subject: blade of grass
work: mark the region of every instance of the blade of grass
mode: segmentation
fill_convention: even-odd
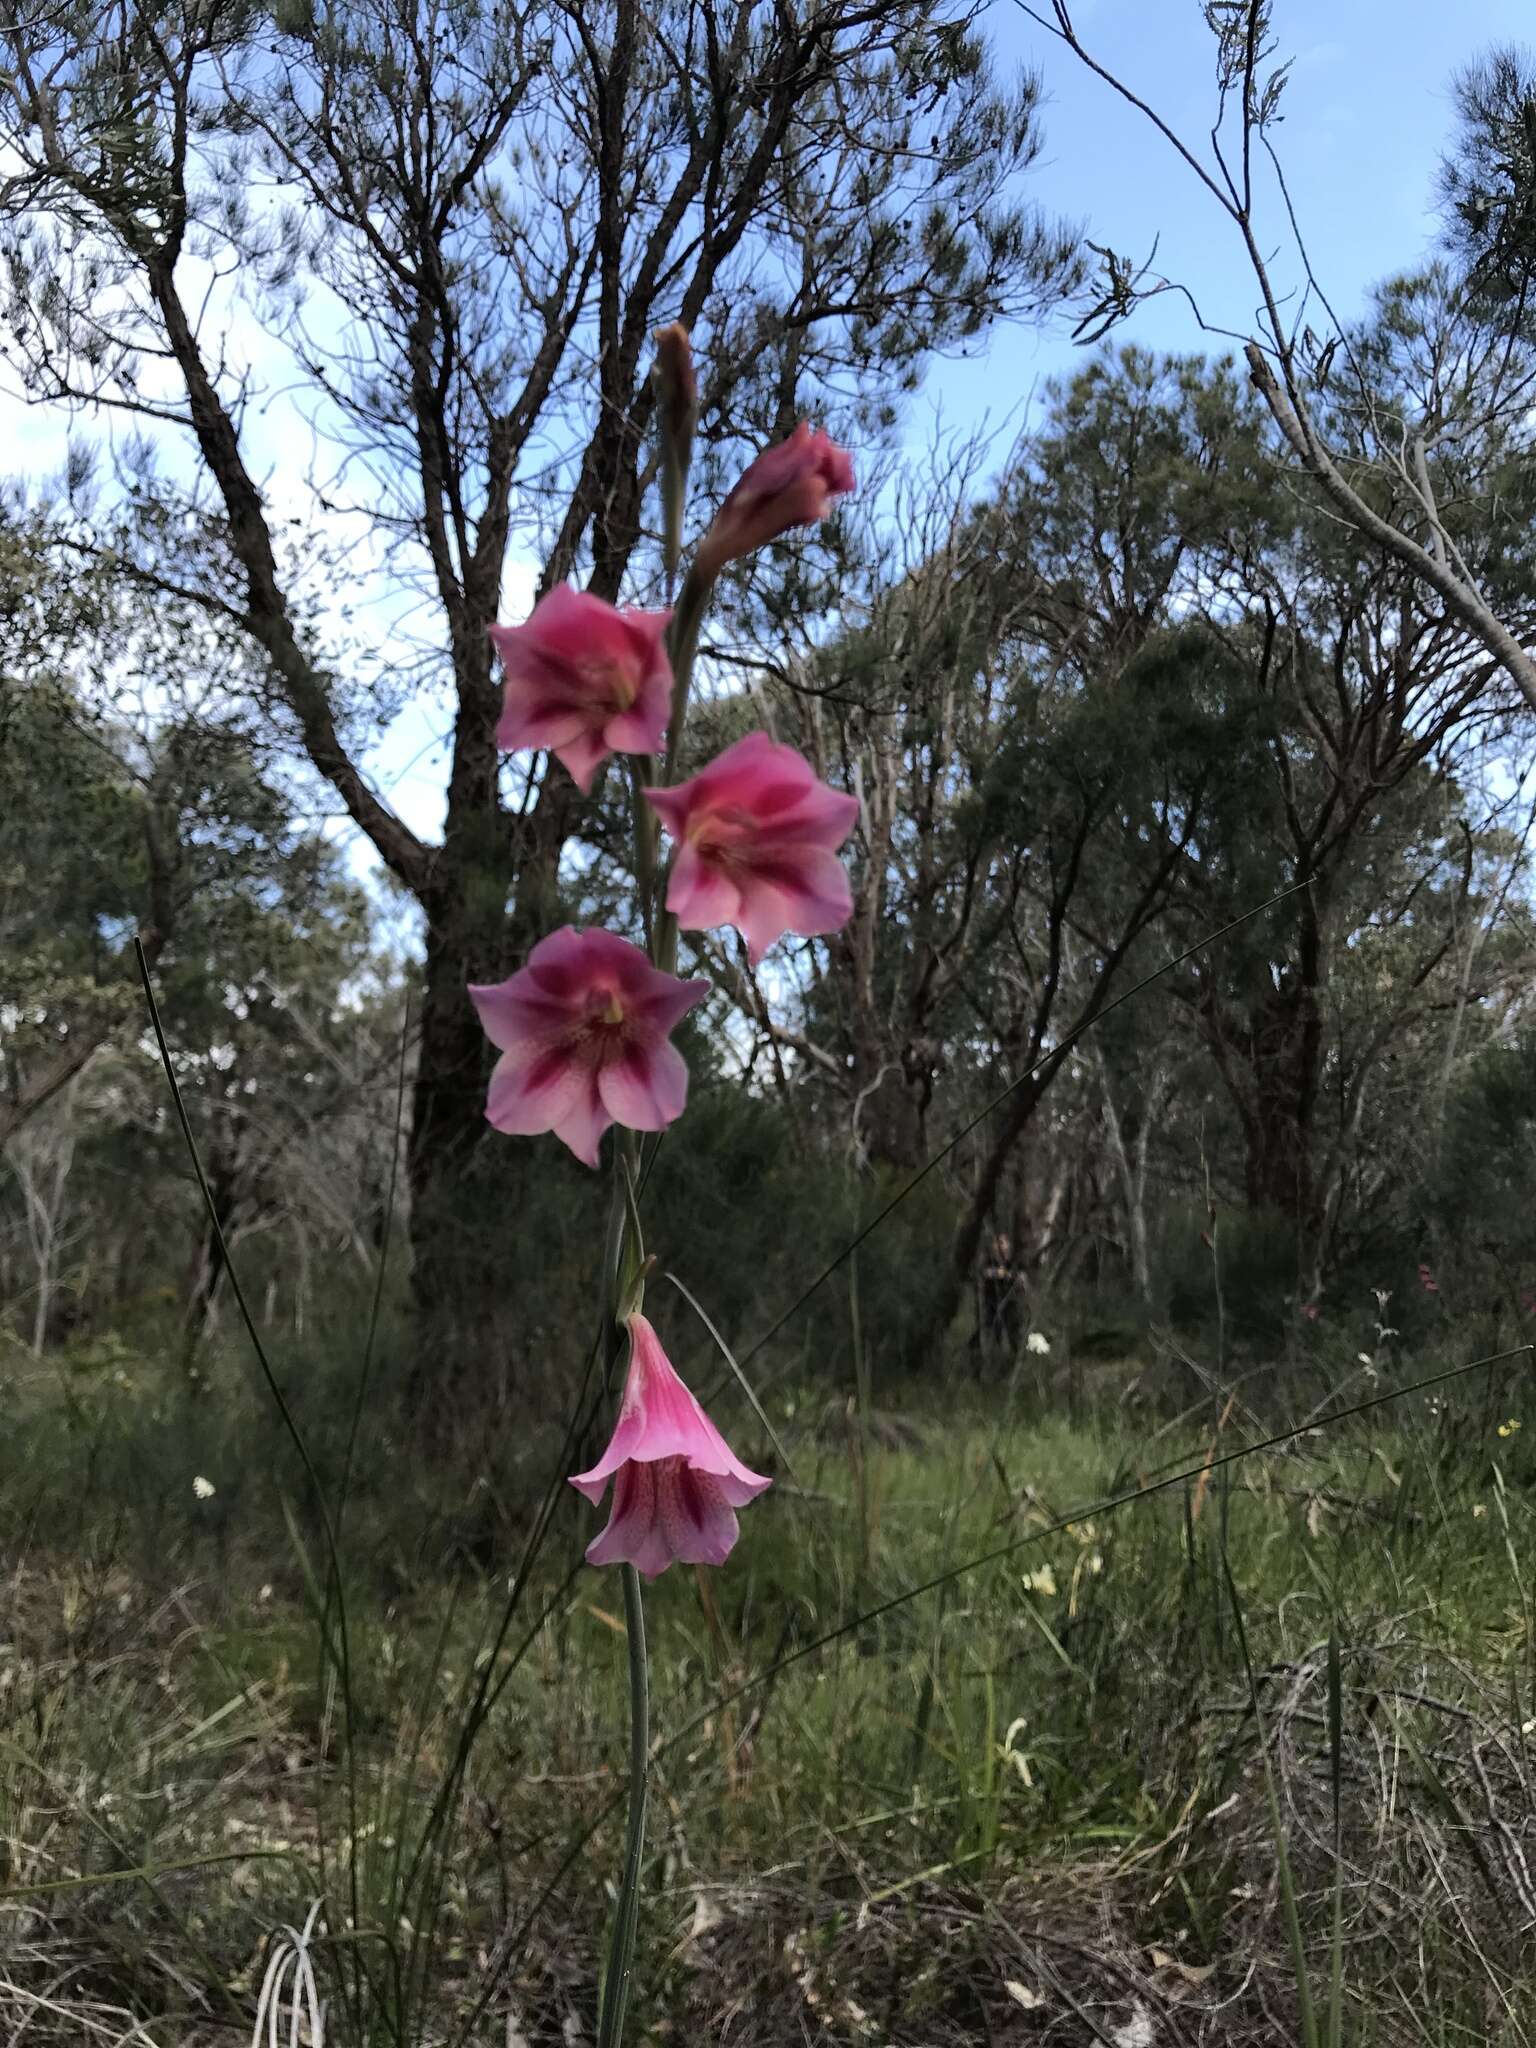
[[[1277,1790],[1256,1676],[1252,1661],[1242,1606],[1226,1549],[1221,1550],[1220,1557],[1234,1621],[1257,1737],[1272,1837],[1274,1843],[1283,1915],[1295,1973],[1299,2018],[1303,2048],[1320,2048],[1320,2039],[1285,1827]]]
[[[1334,1875],[1330,1960],[1329,1995],[1326,2034],[1327,2048],[1342,2048],[1343,2002],[1343,1909],[1344,1887],[1342,1774],[1342,1678],[1337,1622],[1330,1630],[1327,1655],[1328,1720],[1330,1755],[1330,1786],[1332,1806]]]

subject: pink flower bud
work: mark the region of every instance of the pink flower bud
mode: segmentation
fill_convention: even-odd
[[[808,936],[836,931],[848,920],[853,908],[848,878],[836,854],[858,817],[858,799],[828,788],[796,750],[758,731],[733,744],[696,777],[670,788],[644,791],[677,844],[666,902],[684,929],[699,930],[730,924],[743,931],[754,963],[786,931]]]
[[[673,1562],[722,1564],[739,1534],[736,1511],[772,1484],[740,1463],[668,1360],[649,1321],[639,1312],[628,1317],[630,1360],[618,1421],[609,1445],[596,1466],[568,1482],[597,1506],[611,1477],[615,1484],[609,1523],[587,1549],[587,1560],[596,1565],[628,1562],[652,1580]]]
[[[786,441],[757,457],[728,494],[698,549],[697,564],[700,574],[712,579],[726,563],[747,555],[794,526],[814,523],[827,516],[836,498],[855,489],[851,457],[825,434],[802,421]]]
[[[494,1128],[511,1134],[555,1133],[586,1165],[597,1167],[600,1137],[611,1123],[646,1132],[661,1130],[684,1111],[688,1086],[687,1065],[668,1035],[711,986],[706,980],[685,981],[654,968],[638,946],[607,932],[566,927],[538,942],[524,967],[501,984],[468,988],[484,1030],[502,1055],[492,1074],[485,1115]]]
[[[490,626],[489,635],[501,659],[507,683],[496,743],[506,751],[546,747],[556,754],[584,792],[589,790],[597,768],[610,752],[647,753],[659,750],[667,722],[672,679],[664,638],[671,612],[620,611],[596,596],[562,585],[547,593],[521,627]]]

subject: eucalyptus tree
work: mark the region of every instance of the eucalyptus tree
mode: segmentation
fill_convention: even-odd
[[[795,735],[823,768],[860,792],[853,921],[836,939],[802,949],[799,1015],[786,1027],[743,992],[759,1024],[806,1084],[834,1093],[854,1159],[902,1176],[963,1131],[1007,1082],[1013,1084],[954,1155],[955,1222],[934,1318],[946,1323],[963,1295],[988,1218],[1010,1199],[1022,1143],[1070,1066],[1067,1049],[1124,986],[1178,893],[1241,692],[1223,643],[1175,643],[1178,614],[1231,557],[1233,510],[1258,495],[1262,454],[1257,411],[1228,372],[1192,362],[1160,364],[1134,352],[1095,363],[1048,397],[1045,416],[980,501],[966,498],[964,472],[910,528],[917,559],[898,568],[877,554],[855,628],[809,650],[796,680]]]
[[[651,479],[649,337],[659,319],[687,322],[706,362],[697,472],[706,491],[804,412],[827,412],[860,445],[887,433],[929,355],[1048,300],[1072,273],[1072,241],[1021,204],[1015,184],[1039,148],[1036,81],[995,84],[970,9],[922,0],[670,0],[646,10],[629,0],[350,0],[257,7],[244,0],[72,0],[10,14],[3,104],[10,358],[29,393],[184,439],[207,545],[137,565],[246,631],[266,658],[271,713],[420,912],[425,945],[410,1153],[417,1274],[425,1305],[464,1298],[454,1225],[467,1211],[461,1184],[480,1133],[486,1050],[463,985],[500,976],[559,912],[563,854],[583,826],[580,794],[557,767],[508,777],[495,746],[498,694],[485,627],[499,613],[509,549],[535,565],[540,588],[577,574],[608,599],[658,576],[646,508]],[[422,606],[387,660],[448,702],[446,817],[438,841],[415,832],[368,779],[373,709],[299,603],[305,586],[278,509],[300,480],[287,443],[262,447],[262,388],[247,350],[251,321],[301,386],[319,436],[316,519],[368,537]]]
[[[373,1111],[390,1098],[393,1055],[372,1042],[371,907],[334,844],[298,815],[288,764],[264,745],[256,723],[230,715],[243,644],[210,631],[200,609],[175,605],[97,561],[82,568],[74,530],[19,515],[0,524],[0,1151],[25,1209],[43,1295],[55,1289],[61,1202],[89,1220],[90,1270],[78,1292],[101,1308],[123,1287],[184,1286],[195,1329],[218,1281],[218,1245],[200,1208],[152,1048],[134,944],[137,937],[162,983],[163,1015],[227,1232],[278,1221],[293,1225],[299,1267],[310,1261],[312,1235],[352,1244],[368,1229],[366,1178],[387,1179],[388,1121],[366,1142],[346,1112],[363,1090]],[[15,1299],[21,1281],[0,1253],[0,1290]],[[184,1283],[170,1247],[194,1241]]]
[[[1278,137],[1292,77],[1275,32],[1273,0],[1198,0],[1214,59],[1209,141],[1186,139],[1080,31],[1068,0],[1019,9],[1122,99],[1145,115],[1227,222],[1258,302],[1241,333],[1217,322],[1211,330],[1239,340],[1252,385],[1262,398],[1289,462],[1330,513],[1419,581],[1480,650],[1490,691],[1501,676],[1536,710],[1536,659],[1528,616],[1507,616],[1458,548],[1457,520],[1447,512],[1442,464],[1497,518],[1502,470],[1468,467],[1467,442],[1487,447],[1492,429],[1519,436],[1536,400],[1536,362],[1521,283],[1529,227],[1530,65],[1516,53],[1496,52],[1458,82],[1460,124],[1443,185],[1452,203],[1450,242],[1459,258],[1439,279],[1450,300],[1457,347],[1428,383],[1387,392],[1318,280],[1286,181]],[[1087,299],[1078,332],[1102,337],[1149,296],[1188,286],[1107,247],[1099,281]]]

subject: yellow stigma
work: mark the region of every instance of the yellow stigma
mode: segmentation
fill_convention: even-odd
[[[616,1026],[622,1023],[624,1014],[616,993],[609,991],[606,1006],[599,1012],[600,1020],[606,1024]]]

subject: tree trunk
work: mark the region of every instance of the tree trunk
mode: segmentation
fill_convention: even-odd
[[[913,1364],[934,1360],[972,1282],[978,1250],[1012,1152],[1035,1112],[1055,1069],[1048,1067],[1026,1080],[1001,1111],[1002,1122],[985,1156],[970,1200],[958,1226],[935,1306],[918,1336]]]
[[[1243,1111],[1245,1139],[1245,1198],[1250,1211],[1275,1211],[1293,1222],[1303,1238],[1311,1235],[1318,1220],[1318,1195],[1313,1155],[1313,1130],[1322,1055],[1322,1029],[1317,987],[1304,979],[1278,991],[1265,1005],[1252,1036],[1248,1078],[1251,1092]]]
[[[558,768],[547,779],[538,804],[515,837],[490,805],[450,807],[447,841],[425,902],[426,926],[416,1071],[407,1148],[414,1335],[410,1388],[414,1407],[451,1400],[494,1357],[506,1361],[528,1319],[517,1311],[530,1277],[510,1256],[519,1206],[531,1196],[535,1146],[553,1146],[556,1141],[497,1138],[485,1121],[487,1084],[495,1056],[467,993],[468,984],[502,980],[523,963],[532,947],[560,921],[557,869],[577,791]],[[496,761],[492,747],[485,772],[494,777]]]
[[[475,1152],[485,1131],[485,1088],[494,1057],[466,991],[469,981],[497,978],[493,964],[471,962],[453,905],[434,906],[427,919],[423,987],[407,1156],[413,1304],[418,1324],[414,1384],[424,1396],[441,1374],[453,1378],[452,1359],[433,1355],[446,1341],[454,1351],[469,1331],[456,1332],[456,1305],[481,1289],[492,1276],[483,1258],[463,1194]]]

